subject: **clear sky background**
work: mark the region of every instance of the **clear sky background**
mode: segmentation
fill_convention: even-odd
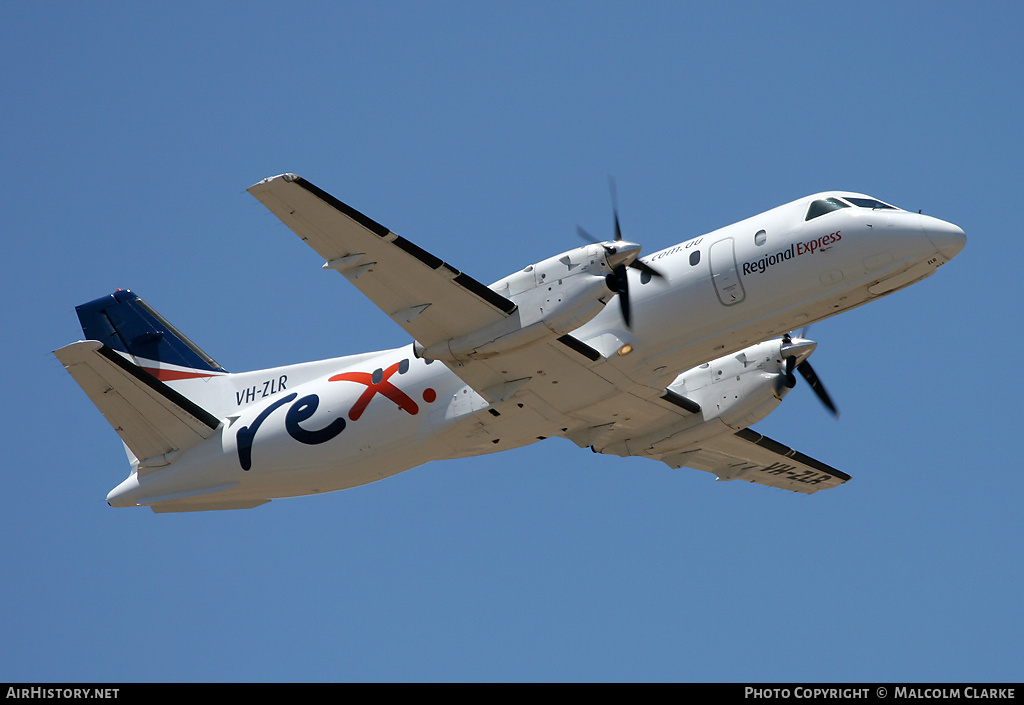
[[[1020,3],[230,2],[6,2],[0,5],[0,131],[4,392],[0,409],[0,681],[582,680],[587,681],[1021,681],[1024,670],[1021,425],[1022,239],[1024,8]],[[834,421],[802,383],[758,430],[853,475],[840,489],[803,496],[643,460],[598,456],[557,438],[506,454],[431,464],[365,487],[234,512],[156,515],[146,509],[110,509],[103,498],[129,471],[120,441],[50,351],[82,337],[73,307],[120,287],[132,288],[228,369],[238,371],[404,345],[407,336],[244,191],[252,182],[294,171],[484,283],[579,244],[574,226],[611,234],[607,175],[616,176],[623,229],[649,253],[822,189],[850,189],[954,222],[969,235],[965,252],[924,283],[812,327],[815,367],[843,413]]]

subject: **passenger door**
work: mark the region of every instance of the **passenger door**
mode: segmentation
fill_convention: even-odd
[[[735,259],[734,242],[733,237],[727,237],[712,244],[709,250],[709,260],[713,283],[719,300],[725,306],[735,305],[745,299],[745,292],[741,283]]]

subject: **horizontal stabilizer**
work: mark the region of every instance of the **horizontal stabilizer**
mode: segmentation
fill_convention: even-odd
[[[100,410],[139,462],[140,472],[169,464],[177,454],[184,452],[214,435],[221,423],[217,418],[138,367],[110,348],[97,341],[91,340],[73,343],[58,350],[54,353],[87,395]]]
[[[749,429],[745,429],[736,433],[713,437],[701,443],[701,448],[667,455],[659,459],[674,468],[689,467],[713,473],[721,480],[733,480],[737,479],[807,494],[839,486],[850,479],[849,475]]]

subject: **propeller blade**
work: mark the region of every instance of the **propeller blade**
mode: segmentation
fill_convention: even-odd
[[[619,266],[613,274],[616,280],[617,292],[623,317],[627,328],[631,328],[631,307],[629,294],[628,279],[627,271],[625,266]]]
[[[638,259],[634,259],[628,266],[656,277],[663,277],[663,275],[657,270]]]
[[[798,365],[797,369],[809,384],[819,399],[833,414],[837,418],[840,416],[837,408],[818,377],[809,363],[806,360]]]
[[[627,328],[631,326],[631,307],[627,269],[625,265],[619,265],[607,276],[606,281],[609,288],[616,293],[619,300],[621,311]]]
[[[786,370],[784,380],[785,386],[790,389],[794,388],[796,384],[796,379],[793,373],[794,365],[795,367],[796,358],[792,356],[786,357]]]
[[[613,177],[609,176],[609,185],[613,211],[615,234],[615,240],[619,241],[623,240],[619,221],[617,203],[617,191],[614,179]]]
[[[589,242],[592,244],[598,244],[602,242],[581,227],[582,226],[577,225],[576,228],[577,234],[580,238]]]
[[[618,295],[623,318],[627,328],[631,327],[632,317],[629,291],[628,268],[633,268],[649,276],[642,280],[644,284],[652,277],[664,278],[663,274],[649,265],[639,260],[640,246],[635,243],[624,241],[618,213],[616,182],[609,174],[609,187],[612,204],[614,225],[614,244],[598,240],[577,224],[576,230],[579,237],[589,242],[602,245],[605,249],[607,264],[613,269],[606,279],[609,288]]]
[[[800,372],[824,406],[828,408],[837,419],[839,415],[838,409],[806,358],[813,351],[816,344],[799,336],[795,342],[789,333],[782,335],[783,344],[780,350],[786,357],[785,374],[782,381],[786,387],[791,388],[795,385],[796,380],[793,375],[794,367]],[[803,358],[801,362],[797,363],[797,358]]]

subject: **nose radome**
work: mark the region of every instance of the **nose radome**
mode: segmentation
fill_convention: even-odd
[[[961,228],[951,223],[923,215],[922,225],[930,240],[942,256],[950,260],[964,249],[966,242],[966,235]]]

